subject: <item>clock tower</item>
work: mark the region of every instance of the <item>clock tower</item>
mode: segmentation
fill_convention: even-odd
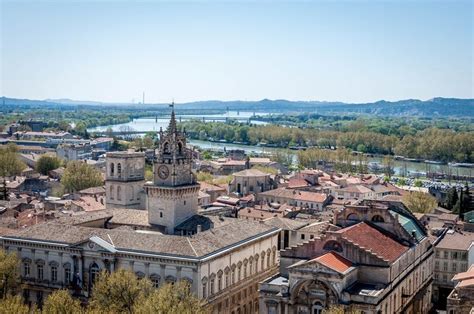
[[[153,167],[154,178],[152,184],[145,185],[147,200],[148,218],[150,224],[163,227],[165,232],[169,234],[174,234],[174,228],[178,225],[194,215],[197,214],[199,185],[192,170],[193,158],[192,151],[186,147],[186,138],[185,133],[177,130],[174,106],[172,103],[172,110],[170,122],[166,131],[160,130],[159,134],[160,138],[157,154]]]

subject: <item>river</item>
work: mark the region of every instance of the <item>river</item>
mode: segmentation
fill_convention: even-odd
[[[132,128],[135,131],[141,131],[145,132],[152,131],[159,131],[160,127],[166,129],[168,125],[169,121],[168,117],[159,118],[151,117],[139,118],[127,123],[89,128],[88,131],[90,133],[99,131],[100,133],[105,131],[110,127],[114,131],[120,131],[124,126]],[[176,115],[177,121],[183,121],[193,119],[204,119],[209,122],[216,121],[223,121],[223,119],[227,118],[236,120],[240,122],[247,122],[250,118],[254,116],[254,112],[240,111],[229,111],[222,114],[196,115]],[[264,125],[268,123],[263,121],[251,120],[252,124]],[[270,113],[262,112],[256,113],[261,116],[267,115]]]
[[[422,162],[414,162],[394,160],[394,170],[396,175],[422,173],[431,172],[450,173],[454,175],[465,175],[470,176],[474,175],[474,168],[451,167],[447,165],[430,164]],[[129,126],[135,131],[159,131],[160,127],[164,129],[168,126],[169,118],[139,118],[127,123],[107,126],[102,126],[88,129],[88,132],[101,131],[106,131],[109,127],[116,131],[120,131],[121,126]],[[223,150],[224,148],[228,150],[239,149],[246,151],[247,153],[264,154],[270,154],[276,151],[286,151],[286,149],[247,145],[243,145],[228,143],[213,142],[197,140],[189,140],[190,144],[204,149]],[[253,112],[237,111],[230,111],[224,114],[208,115],[204,117],[206,121],[213,121],[214,116],[216,119],[231,118],[236,120],[245,122],[255,114]],[[202,119],[204,115],[177,115],[177,120]],[[374,162],[381,163],[383,158],[379,157],[369,157],[367,162]],[[267,124],[267,122],[251,120],[253,124]],[[267,115],[270,113],[263,113],[259,112],[258,115]],[[296,152],[292,151],[295,155],[296,162]]]

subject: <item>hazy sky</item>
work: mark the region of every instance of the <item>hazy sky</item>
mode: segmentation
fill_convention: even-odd
[[[474,46],[473,1],[314,1],[296,2],[251,1],[226,3],[213,1],[194,2],[122,1],[1,1],[1,96],[36,99],[57,98],[128,102],[132,100],[141,101],[142,91],[146,92],[146,102],[167,102],[173,99],[178,102],[215,99],[226,100],[258,100],[262,98],[300,100],[332,100],[359,102],[413,98],[428,99],[436,96],[473,98]]]

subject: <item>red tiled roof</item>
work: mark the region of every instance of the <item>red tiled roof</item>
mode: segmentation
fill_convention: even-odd
[[[351,267],[352,267],[352,263],[348,260],[338,254],[334,252],[329,252],[315,259],[315,261],[317,261],[321,264],[334,270],[340,273],[343,273]]]
[[[342,238],[365,250],[369,251],[387,261],[392,262],[399,258],[402,254],[408,250],[408,248],[399,243],[390,237],[364,222],[361,222],[357,224],[338,231],[337,232],[342,234]]]
[[[310,185],[305,179],[299,178],[291,178],[288,182],[288,188],[295,188],[302,187],[306,187]]]

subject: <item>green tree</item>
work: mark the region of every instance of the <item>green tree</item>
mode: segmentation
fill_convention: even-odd
[[[57,290],[50,294],[46,300],[43,307],[43,313],[52,314],[79,314],[84,312],[78,299],[74,299],[67,290],[61,289],[63,290]]]
[[[54,156],[42,155],[38,160],[36,164],[36,171],[44,175],[48,175],[49,171],[59,168],[61,166],[62,162],[59,158]]]
[[[403,197],[403,201],[408,208],[413,212],[420,213],[428,213],[432,211],[437,205],[436,198],[427,193],[415,191],[410,193]]]
[[[2,297],[4,298],[8,295],[16,293],[17,284],[19,279],[18,272],[18,268],[19,262],[16,253],[8,253],[4,250],[0,248],[0,267],[1,289]]]
[[[87,127],[85,122],[83,121],[78,121],[74,128],[75,133],[79,135],[84,136],[87,132]]]
[[[156,313],[179,314],[203,314],[208,312],[204,307],[202,301],[192,294],[189,284],[185,281],[179,281],[173,285],[171,284],[167,284],[152,292],[151,295],[147,296],[142,295],[140,300],[135,305],[134,312],[138,314]]]
[[[68,163],[63,176],[61,182],[67,192],[74,192],[91,187],[101,186],[103,182],[102,176],[100,172],[94,168],[81,161],[72,161]]]
[[[93,287],[92,294],[92,298],[89,306],[94,310],[118,313],[134,313],[133,309],[138,303],[142,303],[148,299],[153,288],[150,281],[147,279],[138,279],[133,272],[122,269],[120,269],[112,273],[104,271],[100,273]]]
[[[451,187],[448,191],[446,197],[446,208],[451,210],[454,207],[458,200],[458,193],[456,187]]]
[[[3,190],[3,199],[7,199],[6,179],[11,176],[19,175],[22,170],[26,168],[26,165],[22,162],[20,160],[17,153],[16,145],[9,145],[0,148],[0,176],[3,182],[2,184]]]
[[[35,311],[30,311],[30,308],[26,305],[23,302],[20,296],[16,295],[18,296],[9,296],[5,298],[0,300],[0,314],[13,314],[11,313],[20,314],[29,314]]]
[[[415,180],[414,183],[414,187],[421,187],[423,186],[423,182],[420,180]]]

